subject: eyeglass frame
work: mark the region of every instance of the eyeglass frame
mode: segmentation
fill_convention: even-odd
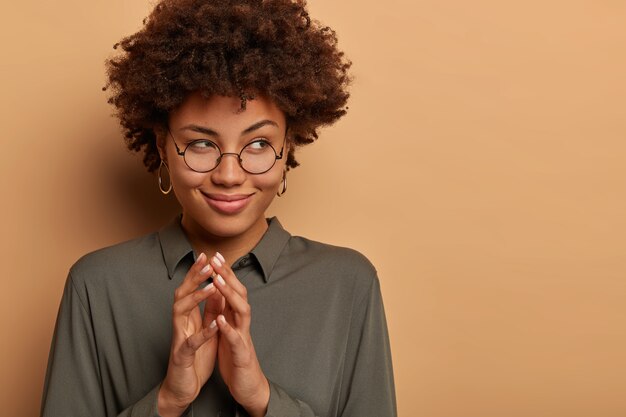
[[[266,143],[273,150],[275,157],[271,166],[265,171],[257,173],[250,172],[243,167],[242,162],[241,154],[246,147],[250,145],[250,144],[243,146],[239,153],[229,152],[223,153],[218,144],[211,140],[207,139],[197,139],[188,143],[183,151],[181,151],[170,129],[168,124],[166,128],[170,136],[171,136],[176,149],[177,154],[182,157],[188,168],[195,172],[202,173],[210,172],[216,169],[221,162],[224,155],[235,155],[240,166],[243,171],[251,175],[260,175],[268,172],[274,167],[277,160],[281,160],[283,156],[285,144],[287,140],[288,127],[286,128],[283,142],[280,154],[276,154],[276,150],[267,140]],[[199,171],[191,167],[185,159],[185,154],[187,150],[191,145],[201,141],[208,141],[215,145],[220,154],[214,167],[206,171]]]

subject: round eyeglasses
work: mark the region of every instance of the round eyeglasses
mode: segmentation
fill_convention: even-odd
[[[186,145],[185,149],[181,151],[168,126],[168,132],[172,138],[178,155],[182,156],[187,166],[195,172],[204,173],[214,170],[220,163],[224,155],[232,155],[237,157],[239,164],[244,171],[251,174],[262,174],[268,171],[275,165],[276,161],[283,158],[284,147],[286,140],[286,135],[279,155],[269,142],[265,139],[256,139],[243,147],[239,153],[223,153],[216,143],[207,139],[201,139],[195,140]]]

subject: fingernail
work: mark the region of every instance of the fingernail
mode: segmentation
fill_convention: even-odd
[[[215,256],[213,258],[213,262],[219,267],[223,266],[222,265],[221,261]]]
[[[196,262],[197,263],[201,263],[206,257],[207,256],[203,253],[202,253],[197,257]]]
[[[216,252],[215,256],[223,263],[225,263],[226,262],[224,257],[218,252]]]
[[[225,281],[224,280],[221,276],[221,275],[218,274],[216,278],[218,282],[222,285],[225,285]]]
[[[211,328],[212,329],[216,327],[217,325],[216,320],[214,320],[210,323],[209,328]]]
[[[226,322],[225,317],[223,315],[219,315],[221,316],[218,316],[218,319],[222,324]]]
[[[214,285],[211,281],[211,283],[204,287],[203,290],[206,291],[210,291],[214,286]]]
[[[202,274],[206,273],[211,269],[211,265],[209,264],[207,264],[201,271]]]

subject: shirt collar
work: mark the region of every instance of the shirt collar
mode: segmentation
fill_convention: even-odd
[[[178,215],[168,224],[159,231],[158,234],[164,261],[168,272],[169,279],[172,279],[177,266],[189,253],[193,253],[193,249],[184,232],[181,225],[181,221],[182,215]]]
[[[257,260],[262,270],[264,281],[267,283],[279,257],[291,236],[282,226],[277,217],[268,218],[268,228],[263,236],[256,246],[252,249],[251,253]]]
[[[282,226],[276,217],[268,218],[268,228],[256,246],[250,252],[256,259],[261,268],[264,281],[268,282],[272,272],[279,257],[288,241],[291,236]],[[178,215],[167,225],[158,232],[159,239],[163,256],[170,280],[172,278],[177,267],[183,259],[191,253],[193,254],[193,249],[184,232],[181,225],[181,220],[182,216]]]

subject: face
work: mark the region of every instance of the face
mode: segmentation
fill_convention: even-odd
[[[178,109],[169,115],[169,133],[160,143],[160,152],[169,169],[174,192],[183,209],[183,227],[196,238],[213,240],[223,238],[258,239],[266,229],[265,212],[273,199],[282,181],[288,151],[286,142],[282,160],[278,160],[270,170],[261,174],[251,174],[243,170],[236,155],[224,155],[216,168],[206,173],[195,172],[185,162],[184,158],[177,154],[174,140],[181,152],[193,141],[209,140],[217,145],[222,153],[239,154],[243,147],[253,142],[247,150],[265,146],[258,141],[267,141],[279,156],[285,140],[286,126],[285,115],[274,103],[262,97],[247,101],[246,110],[241,111],[240,98],[216,96],[205,99],[197,92],[188,97]],[[204,153],[209,142],[194,142]]]

